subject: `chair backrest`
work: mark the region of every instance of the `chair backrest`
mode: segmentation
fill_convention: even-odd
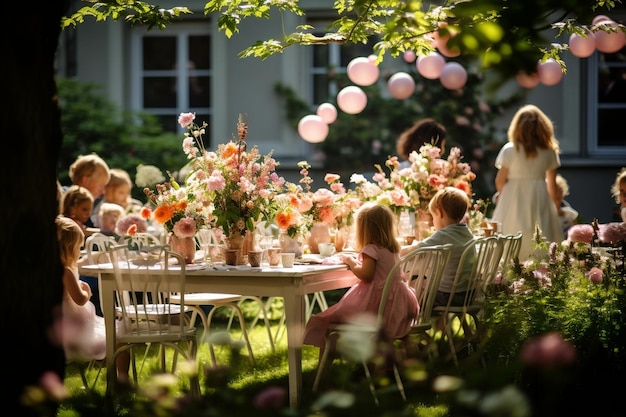
[[[105,255],[110,248],[117,245],[117,243],[113,237],[98,232],[87,237],[85,244],[85,248],[88,260],[90,264],[105,263],[110,262],[108,255],[103,259],[99,259],[99,255]]]
[[[402,271],[405,277],[409,280],[409,285],[415,290],[419,308],[414,324],[423,324],[430,323],[430,317],[435,297],[437,291],[446,266],[450,258],[452,244],[419,247],[403,256],[394,266],[387,277],[378,311],[378,326],[380,327],[383,322],[383,318],[391,287],[398,270]]]
[[[170,338],[174,339],[183,338],[186,331],[185,302],[184,298],[186,273],[185,263],[180,255],[169,250],[169,246],[146,246],[142,247],[143,258],[133,260],[133,255],[126,245],[118,245],[109,250],[110,255],[114,269],[118,310],[122,323],[118,333],[118,339],[130,343],[145,340],[157,341]],[[169,293],[180,293],[180,299],[175,303],[170,303]]]
[[[513,262],[517,262],[518,260],[521,247],[522,239],[522,232],[518,232],[517,234],[500,235],[499,237],[502,241],[503,245],[501,266],[501,270],[505,269],[509,265]]]
[[[464,309],[473,304],[481,301],[484,297],[484,288],[494,280],[497,273],[502,253],[503,245],[501,240],[496,236],[490,236],[486,237],[479,237],[468,243],[461,256],[451,290],[451,295],[448,301],[447,309],[452,305],[455,292],[459,288],[465,290],[465,294],[463,306]]]

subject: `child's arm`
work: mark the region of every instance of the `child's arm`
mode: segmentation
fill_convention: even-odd
[[[65,267],[63,277],[64,286],[66,290],[75,303],[79,305],[83,305],[87,303],[91,297],[91,290],[88,284],[84,282],[79,280],[75,274]]]
[[[376,261],[371,257],[365,254],[361,254],[363,261],[360,264],[356,259],[351,256],[343,255],[341,258],[343,263],[345,263],[348,267],[354,274],[358,278],[363,281],[368,282],[372,281],[376,265]]]

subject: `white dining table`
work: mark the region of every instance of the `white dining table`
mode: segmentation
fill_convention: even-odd
[[[186,292],[211,292],[273,297],[283,297],[284,302],[287,342],[289,403],[291,407],[296,407],[299,403],[302,391],[302,345],[305,323],[305,303],[304,298],[307,294],[350,287],[359,281],[343,264],[326,265],[316,264],[295,265],[290,268],[264,266],[260,268],[252,268],[248,266],[212,267],[192,264],[188,266],[186,274]],[[112,264],[103,264],[82,265],[79,272],[83,275],[99,277],[102,308],[106,329],[107,394],[116,382],[116,370],[113,358],[116,344],[114,292],[116,288]],[[120,290],[128,290],[131,288],[120,288]]]

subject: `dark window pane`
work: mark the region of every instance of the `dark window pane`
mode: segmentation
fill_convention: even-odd
[[[143,79],[143,108],[172,108],[177,106],[176,91],[175,92],[176,81],[176,77],[151,77]]]
[[[327,101],[329,97],[329,93],[330,89],[328,76],[325,74],[319,74],[314,76],[314,80],[313,103],[322,103]]]
[[[211,55],[210,46],[210,37],[207,35],[203,36],[189,36],[189,53],[190,69],[195,69],[204,70],[211,69],[211,63],[210,59]]]
[[[176,58],[176,37],[143,37],[143,70],[170,70],[175,68]]]
[[[313,67],[328,67],[329,65],[328,46],[324,45],[313,45]]]
[[[623,108],[601,109],[598,110],[598,146],[626,146],[626,129],[624,129],[624,122],[626,119],[626,104]]]
[[[210,85],[211,77],[201,77],[191,76],[189,80],[189,103],[190,107],[211,107],[210,96]]]
[[[180,127],[177,122],[177,115],[155,115],[156,118],[159,124],[163,129],[165,131],[175,133],[179,132]]]

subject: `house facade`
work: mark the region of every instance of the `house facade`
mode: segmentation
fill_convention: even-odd
[[[75,28],[66,29],[61,36],[57,65],[59,77],[73,77],[80,81],[97,83],[103,86],[108,98],[122,109],[155,114],[167,130],[183,132],[175,123],[180,112],[196,112],[198,121],[208,122],[207,136],[213,146],[231,139],[236,132],[236,123],[240,113],[249,119],[249,142],[258,146],[263,154],[272,151],[285,173],[297,174],[296,162],[305,159],[310,161],[314,150],[313,145],[303,140],[287,120],[284,100],[274,91],[276,83],[288,86],[310,105],[313,114],[317,105],[336,98],[336,87],[326,77],[328,70],[343,71],[350,59],[372,53],[366,45],[339,46],[335,44],[310,47],[292,47],[265,60],[239,57],[239,53],[255,41],[276,38],[284,31],[291,32],[299,25],[307,23],[323,28],[323,22],[332,20],[332,1],[309,0],[299,2],[307,16],[273,15],[269,20],[253,19],[244,21],[239,32],[229,39],[220,32],[211,17],[205,17],[202,12],[205,1],[189,1],[184,4],[194,11],[194,15],[184,17],[164,30],[132,27],[124,22],[97,22],[89,20]],[[617,172],[626,165],[626,90],[619,89],[626,80],[626,47],[617,54],[603,54],[597,51],[589,58],[577,58],[567,52],[563,54],[568,70],[559,83],[552,86],[539,85],[526,93],[525,102],[539,105],[553,120],[562,151],[560,173],[569,181],[570,195],[565,199],[579,211],[585,223],[597,218],[602,222],[613,221],[615,203],[610,194],[610,188]],[[501,140],[506,139],[506,129],[515,109],[511,109],[496,122]],[[398,59],[386,58],[381,65],[389,69],[398,64]],[[626,10],[609,16],[617,21],[626,21]],[[502,90],[521,88],[512,79]],[[181,4],[168,1],[160,5],[166,8]],[[350,161],[347,157],[344,168],[349,168]]]

